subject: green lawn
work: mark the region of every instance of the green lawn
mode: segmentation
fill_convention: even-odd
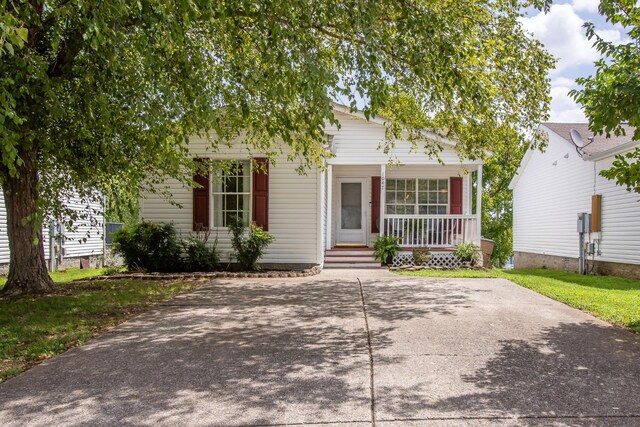
[[[97,268],[86,269],[74,268],[70,268],[63,271],[55,272],[50,273],[51,278],[57,283],[67,283],[76,280],[83,279],[103,274],[107,269]],[[6,277],[0,277],[0,290],[6,282]]]
[[[151,305],[196,286],[194,282],[170,282],[128,280],[89,282],[69,282],[75,279],[88,276],[91,270],[74,270],[51,275],[60,286],[56,293],[46,296],[0,299],[0,383],[42,361],[75,346],[80,345],[104,330],[148,309]],[[94,270],[93,275],[101,273]]]
[[[609,276],[585,276],[559,271],[538,269],[540,270],[492,270],[488,271],[458,270],[449,271],[443,270],[427,270],[399,273],[404,275],[438,277],[493,278],[504,278],[522,286],[581,310],[592,314],[608,322],[626,327],[635,332],[640,332],[640,280],[627,279]]]

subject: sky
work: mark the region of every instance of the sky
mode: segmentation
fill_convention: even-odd
[[[532,9],[527,11],[525,17],[521,18],[523,27],[541,41],[547,50],[557,59],[556,68],[549,73],[551,81],[551,103],[550,122],[587,122],[584,113],[568,94],[569,90],[578,87],[575,83],[575,78],[589,76],[595,74],[594,62],[598,60],[600,56],[585,35],[585,29],[581,26],[586,22],[593,22],[597,32],[603,39],[614,42],[627,42],[626,34],[623,28],[606,22],[604,18],[598,14],[598,0],[570,0],[554,2],[549,12],[545,13]]]

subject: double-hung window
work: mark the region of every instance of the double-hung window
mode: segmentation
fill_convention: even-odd
[[[449,196],[448,179],[425,179],[414,178],[410,179],[386,179],[386,206],[385,210],[386,214],[433,215],[440,215],[447,214],[449,203]]]
[[[249,215],[251,188],[251,173],[249,161],[229,161],[224,163],[219,169],[219,173],[213,179],[213,195],[214,227],[226,227],[234,217],[241,218],[246,225],[249,221]]]
[[[417,187],[418,191],[417,202],[417,210],[419,215],[442,215],[447,214],[449,199],[448,179],[417,179],[418,183]]]

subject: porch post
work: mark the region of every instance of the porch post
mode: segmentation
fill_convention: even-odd
[[[472,172],[468,171],[465,176],[465,181],[467,190],[465,194],[465,211],[464,209],[465,215],[471,215],[472,213],[472,200],[473,196],[472,185],[472,181],[471,176]]]
[[[386,164],[382,164],[380,172],[381,179],[380,180],[380,207],[379,222],[380,220],[379,229],[379,234],[384,235],[386,231],[385,228],[385,217],[386,191],[385,192],[386,186]]]
[[[333,179],[332,170],[332,165],[327,165],[327,173],[326,171],[327,179],[327,187],[326,226],[326,249],[331,249],[332,245],[332,216],[333,212],[332,203],[332,183]]]
[[[483,178],[483,164],[478,165],[477,175],[476,204],[477,226],[477,239],[476,243],[479,245],[481,240],[482,226],[481,222],[482,216],[482,200]]]
[[[327,207],[324,205],[324,213],[322,210],[324,197],[326,189],[326,172],[318,168],[317,171],[317,207],[320,211],[317,217],[317,264],[324,265],[325,246],[323,239],[326,230],[323,226],[321,218],[326,212]]]

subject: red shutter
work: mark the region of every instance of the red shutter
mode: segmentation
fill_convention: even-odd
[[[204,175],[200,174],[195,174],[192,179],[201,187],[193,189],[193,231],[208,230],[210,225],[210,185],[209,174],[207,170]],[[197,162],[202,162],[204,159],[193,159]]]
[[[268,216],[269,194],[269,182],[268,177],[269,163],[267,158],[257,158],[255,159],[257,167],[253,172],[253,183],[252,206],[253,209],[252,220],[255,224],[260,226],[266,231],[268,231]]]
[[[463,204],[463,182],[461,177],[450,177],[450,214],[462,214]]]
[[[380,233],[379,227],[380,207],[381,176],[372,176],[371,201],[371,233]]]

